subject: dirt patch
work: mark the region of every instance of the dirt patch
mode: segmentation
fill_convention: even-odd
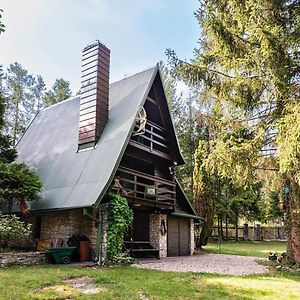
[[[55,285],[50,286],[46,286],[40,290],[32,294],[32,298],[37,299],[35,298],[42,299],[68,299],[66,300],[77,299],[81,294],[96,294],[107,289],[98,287],[91,282],[91,278],[87,276],[83,276],[81,277],[74,277],[66,279],[63,283]]]
[[[39,292],[34,294],[34,296],[38,296],[37,295],[41,296],[41,299],[74,299],[78,297],[79,296],[79,292],[74,288],[69,286],[61,285],[54,285],[56,286],[51,286],[45,287]]]
[[[91,278],[87,276],[82,276],[84,277],[75,277],[65,280],[65,284],[66,283],[70,285],[77,290],[82,293],[87,294],[95,294],[100,292],[104,290],[104,288],[100,288],[91,283]]]

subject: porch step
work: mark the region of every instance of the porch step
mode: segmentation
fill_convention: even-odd
[[[124,241],[124,248],[127,250],[129,250],[131,256],[136,257],[144,257],[153,256],[157,258],[158,259],[160,259],[159,254],[159,250],[154,248],[153,247],[148,241]]]

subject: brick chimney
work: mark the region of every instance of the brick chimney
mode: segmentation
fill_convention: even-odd
[[[79,148],[85,148],[95,146],[103,131],[108,120],[109,98],[109,77],[110,55],[110,50],[98,41],[84,48],[82,54],[82,70],[80,110],[79,133],[79,141],[78,139]]]

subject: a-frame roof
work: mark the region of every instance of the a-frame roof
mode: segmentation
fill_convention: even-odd
[[[39,112],[17,145],[18,155],[17,162],[24,162],[39,175],[44,185],[41,195],[40,200],[31,204],[31,210],[68,209],[82,207],[89,207],[99,203],[109,187],[114,176],[134,128],[136,115],[140,106],[144,105],[145,101],[156,76],[160,76],[158,66],[121,80],[110,85],[109,119],[96,148],[78,152],[78,129],[80,105],[80,98],[76,97],[52,106]],[[177,143],[177,152],[183,160]]]

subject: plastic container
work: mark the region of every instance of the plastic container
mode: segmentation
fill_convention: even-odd
[[[90,259],[90,241],[80,241],[79,254],[80,258],[80,262],[82,262],[89,261]]]

